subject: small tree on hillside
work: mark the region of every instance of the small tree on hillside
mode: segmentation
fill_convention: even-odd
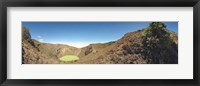
[[[160,57],[164,56],[162,54],[166,52],[165,49],[169,48],[171,44],[171,39],[169,37],[170,34],[167,32],[166,27],[167,27],[164,23],[160,22],[153,22],[151,23],[150,24],[148,28],[147,29],[149,30],[143,30],[147,32],[143,32],[145,33],[143,36],[143,43],[142,41],[144,50],[143,54],[144,53],[146,57],[150,57],[151,60],[152,58],[152,62],[149,63],[159,63],[159,61]]]

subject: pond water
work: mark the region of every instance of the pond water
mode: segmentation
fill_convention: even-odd
[[[59,60],[64,61],[72,61],[79,60],[79,57],[75,55],[68,55],[64,56],[60,58],[59,59]]]

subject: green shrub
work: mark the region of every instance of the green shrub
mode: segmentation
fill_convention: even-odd
[[[143,43],[143,47],[145,51],[143,52],[144,56],[147,56],[151,58],[153,62],[154,63],[158,63],[160,57],[163,57],[165,54],[160,55],[162,54],[160,53],[166,53],[163,51],[169,49],[170,45],[171,47],[172,41],[170,38],[170,33],[168,33],[166,29],[166,25],[164,23],[160,22],[153,22],[149,24],[148,28],[145,28],[142,34],[143,38],[142,45]]]

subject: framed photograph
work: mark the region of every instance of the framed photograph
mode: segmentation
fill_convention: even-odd
[[[1,21],[0,26],[2,27],[0,31],[1,36],[0,47],[1,51],[0,56],[1,69],[0,70],[1,85],[11,86],[16,85],[68,85],[74,86],[91,85],[103,85],[107,86],[111,85],[146,86],[153,86],[157,85],[168,86],[199,86],[199,61],[198,57],[199,21],[200,4],[199,0],[116,0],[114,1],[106,0],[35,0],[9,0],[5,1],[1,1],[0,13]]]

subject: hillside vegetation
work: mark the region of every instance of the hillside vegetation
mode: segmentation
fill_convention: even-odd
[[[130,32],[126,34],[121,38],[118,40],[106,43],[103,43],[91,44],[87,46],[82,48],[78,48],[74,47],[68,45],[58,44],[43,43],[33,39],[32,40],[28,28],[24,27],[22,27],[22,51],[23,51],[22,55],[22,59],[23,59],[22,63],[27,64],[178,64],[178,37],[177,33],[172,32],[168,30],[166,25],[164,23],[158,22],[152,22],[149,26],[141,30],[136,31],[134,32]],[[64,61],[60,60],[61,58],[62,57],[67,55],[74,55],[80,58],[78,60],[68,61]]]

